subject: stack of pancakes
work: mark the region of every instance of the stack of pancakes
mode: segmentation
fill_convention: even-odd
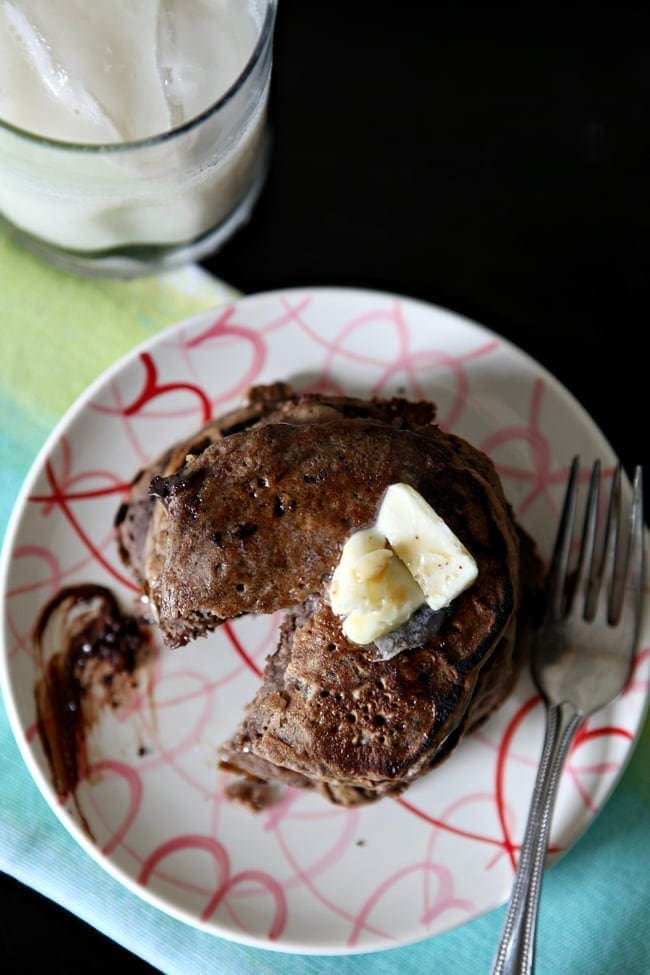
[[[318,788],[333,801],[350,806],[399,792],[449,754],[461,737],[501,703],[511,690],[525,656],[531,609],[541,583],[541,565],[531,541],[516,523],[491,460],[459,437],[443,433],[436,425],[432,403],[295,394],[285,383],[253,388],[244,406],[211,423],[138,474],[116,520],[121,556],[149,599],[152,613],[168,646],[179,646],[242,614],[286,611],[276,651],[268,657],[261,685],[232,738],[221,747],[221,766],[251,779]],[[393,483],[410,484],[435,509],[474,557],[479,568],[476,581],[443,610],[418,612],[393,637],[403,649],[386,660],[374,644],[363,646],[348,641],[330,605],[327,590],[345,542],[354,532],[374,524],[385,490]]]

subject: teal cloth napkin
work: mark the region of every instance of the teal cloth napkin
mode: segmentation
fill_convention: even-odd
[[[80,392],[115,359],[168,324],[233,297],[234,291],[196,268],[136,282],[112,282],[75,278],[40,264],[0,234],[0,330],[3,352],[0,362],[0,537],[4,537],[10,513],[22,482],[48,433]],[[295,975],[347,973],[351,975],[415,975],[488,973],[503,919],[502,908],[435,939],[383,952],[344,956],[290,956],[231,943],[170,918],[123,888],[76,844],[49,808],[24,766],[0,701],[0,869],[48,897],[168,975],[279,973],[290,969]],[[537,975],[648,975],[650,969],[650,728],[648,723],[615,794],[580,841],[545,877],[540,920]]]

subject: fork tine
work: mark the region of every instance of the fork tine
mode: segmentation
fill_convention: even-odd
[[[576,617],[586,616],[590,601],[589,597],[593,589],[593,581],[595,573],[595,565],[594,554],[600,485],[601,465],[598,459],[593,464],[588,496],[584,516],[584,523],[578,564],[571,602],[568,612]]]
[[[547,611],[552,616],[556,618],[560,617],[563,611],[565,586],[571,546],[577,499],[577,486],[579,463],[579,456],[574,456],[571,466],[563,506],[548,574]]]
[[[614,587],[619,560],[619,543],[621,508],[621,480],[622,470],[619,462],[614,471],[611,483],[600,571],[594,579],[591,595],[593,617],[602,623],[610,621],[614,597]]]
[[[625,564],[621,586],[620,605],[616,607],[616,621],[634,621],[635,628],[638,623],[643,581],[644,524],[643,511],[643,494],[642,471],[640,465],[635,471],[633,490],[633,497],[629,520],[629,533]]]

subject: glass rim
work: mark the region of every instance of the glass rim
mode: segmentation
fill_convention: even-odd
[[[0,131],[5,130],[26,141],[47,148],[91,155],[96,154],[127,152],[161,145],[198,127],[209,118],[214,115],[237,94],[252,73],[272,35],[278,0],[265,0],[266,10],[258,39],[246,63],[237,77],[216,101],[210,103],[205,109],[182,124],[157,134],[140,139],[120,142],[98,143],[82,143],[57,139],[41,135],[8,122],[0,117]]]

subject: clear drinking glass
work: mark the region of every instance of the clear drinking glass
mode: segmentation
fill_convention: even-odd
[[[268,165],[270,139],[267,112],[277,0],[257,0],[262,12],[259,35],[249,60],[230,88],[198,116],[159,135],[137,141],[102,144],[80,144],[41,137],[0,120],[0,225],[36,255],[67,270],[111,277],[133,277],[175,267],[214,252],[248,219],[265,181]]]

